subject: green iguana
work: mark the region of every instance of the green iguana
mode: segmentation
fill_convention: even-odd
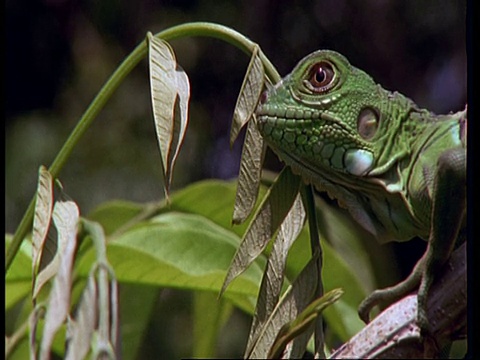
[[[429,333],[429,325],[426,313],[426,300],[429,288],[439,267],[447,260],[456,242],[465,241],[466,203],[466,110],[449,115],[437,115],[418,107],[413,101],[399,93],[385,90],[366,73],[352,66],[344,56],[332,51],[317,51],[302,59],[289,75],[262,95],[255,113],[258,128],[264,139],[280,158],[307,182],[338,200],[339,204],[348,209],[354,219],[375,236],[380,242],[409,240],[417,236],[428,241],[427,250],[407,279],[395,286],[372,293],[359,307],[360,317],[367,323],[371,308],[380,303],[392,303],[419,286],[417,322],[424,335]]]

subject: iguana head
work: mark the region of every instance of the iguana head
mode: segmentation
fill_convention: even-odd
[[[359,176],[365,175],[374,168],[376,156],[381,152],[382,140],[386,130],[382,128],[382,117],[378,106],[383,97],[387,97],[387,92],[374,82],[372,78],[364,72],[350,65],[346,58],[336,52],[323,50],[312,53],[301,60],[291,73],[275,86],[263,94],[256,112],[257,123],[262,136],[273,149],[285,153],[301,162],[317,169],[331,168],[336,171]]]

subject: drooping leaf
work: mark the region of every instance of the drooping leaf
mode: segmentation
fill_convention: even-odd
[[[288,252],[292,244],[298,236],[304,225],[305,219],[305,212],[300,195],[298,194],[293,205],[280,228],[274,243],[272,251],[269,256],[266,269],[263,276],[254,316],[246,349],[247,354],[256,341],[258,335],[274,309],[278,301],[285,276],[285,268]]]
[[[266,149],[264,141],[258,130],[254,121],[250,121],[248,125],[242,152],[234,210],[232,221],[235,224],[243,223],[253,210],[258,194],[260,184],[262,167]]]
[[[115,353],[119,352],[117,341],[118,339],[118,295],[117,282],[115,278],[114,272],[109,263],[107,258],[106,239],[103,229],[100,224],[86,219],[82,219],[82,223],[84,230],[91,236],[96,252],[96,261],[94,265],[95,282],[98,289],[98,327],[94,345],[94,358],[100,354],[109,354],[109,357],[113,358]]]
[[[221,293],[226,289],[230,282],[245,270],[263,251],[271,238],[280,225],[290,209],[299,190],[300,178],[292,173],[288,167],[285,167],[269,190],[250,225],[240,246],[235,254],[224,282]]]
[[[250,120],[259,100],[264,84],[265,74],[262,62],[259,53],[260,50],[258,45],[255,45],[253,49],[251,58],[238,96],[234,112],[230,136],[230,146],[232,146],[243,126]]]
[[[38,292],[45,282],[50,279],[54,272],[50,273],[47,277],[45,272],[43,278],[37,278],[37,273],[42,271],[45,266],[51,261],[55,254],[56,250],[56,241],[50,233],[50,238],[47,236],[49,231],[53,208],[54,201],[53,186],[53,180],[46,167],[42,166],[39,169],[39,174],[36,197],[35,209],[33,222],[32,245],[32,254],[33,294],[33,299],[35,299]],[[51,240],[47,241],[48,237]]]
[[[159,146],[161,155],[165,184],[166,195],[168,196],[171,182],[174,164],[184,137],[188,122],[188,106],[190,91],[188,78],[184,71],[177,66],[173,50],[168,43],[148,33],[149,51],[150,79],[151,93],[153,112]]]
[[[297,317],[308,305],[314,298],[318,284],[318,275],[317,258],[320,254],[316,253],[295,280],[289,287],[284,294],[263,327],[250,352],[245,354],[244,358],[266,358],[273,344],[278,333],[283,326]],[[294,339],[293,344],[288,348],[289,353],[287,357],[292,358],[299,358],[302,356],[313,329],[308,330],[300,336]]]
[[[310,304],[292,321],[282,326],[271,348],[267,357],[271,359],[281,358],[289,342],[312,326],[317,317],[329,306],[338,300],[343,293],[343,290],[339,289],[334,289],[327,293],[323,296],[315,300]]]
[[[90,350],[92,336],[95,330],[96,321],[98,316],[97,289],[96,281],[94,276],[90,276],[87,281],[87,285],[84,291],[74,318],[69,321],[68,328],[68,335],[69,341],[65,356],[65,359],[69,360],[84,359]]]
[[[53,221],[58,233],[58,248],[59,264],[57,273],[54,279],[53,285],[50,294],[46,313],[40,352],[40,359],[48,359],[54,336],[67,317],[70,305],[70,293],[72,278],[72,273],[74,254],[76,247],[77,225],[79,217],[79,211],[77,205],[72,201],[57,201],[54,207],[53,214]]]

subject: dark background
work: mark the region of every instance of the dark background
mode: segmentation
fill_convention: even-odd
[[[345,55],[352,64],[366,71],[385,88],[402,92],[423,107],[437,113],[463,110],[467,101],[467,59],[466,0],[323,0],[319,1],[271,0],[216,1],[212,0],[153,1],[73,0],[7,0],[5,8],[6,50],[5,74],[6,180],[5,191],[6,231],[14,231],[35,190],[39,164],[49,165],[78,120],[100,88],[122,60],[150,31],[154,33],[171,26],[191,21],[213,21],[232,27],[258,43],[283,76],[303,57],[316,49],[333,49]],[[68,194],[77,201],[83,214],[102,202],[116,198],[139,201],[155,201],[163,196],[160,162],[151,111],[147,62],[143,61],[127,78],[78,145],[60,177]],[[190,124],[175,173],[174,189],[203,178],[234,178],[238,173],[240,142],[230,151],[228,141],[230,124],[236,99],[249,59],[238,49],[214,39],[190,38],[172,42],[178,61],[189,75],[191,86]],[[422,250],[424,245],[413,242],[398,245],[407,272]],[[278,169],[278,163],[270,154],[269,168]]]
[[[304,56],[317,49],[331,49],[341,52],[356,66],[368,72],[386,88],[404,93],[420,105],[438,113],[462,110],[466,102],[466,2],[450,0],[382,0],[357,1],[349,0],[299,1],[273,0],[217,1],[153,1],[7,0],[6,5],[6,102],[6,229],[13,232],[34,191],[38,166],[50,164],[66,137],[97,92],[122,59],[142,40],[148,31],[156,32],[187,21],[212,21],[233,27],[259,44],[283,76]],[[141,201],[158,199],[162,194],[159,159],[150,107],[147,64],[145,60],[127,79],[87,133],[60,177],[69,193],[79,202],[84,213],[102,201],[113,198],[123,198]],[[179,62],[189,74],[192,89],[191,122],[182,156],[176,172],[174,188],[205,177],[233,178],[238,172],[239,144],[230,153],[227,140],[234,104],[249,59],[238,50],[215,39],[192,38],[172,42]]]

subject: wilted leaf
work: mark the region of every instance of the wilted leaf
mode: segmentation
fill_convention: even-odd
[[[318,274],[317,259],[320,253],[316,253],[292,284],[283,295],[273,312],[267,320],[250,352],[245,354],[245,358],[266,358],[273,344],[278,333],[283,326],[297,317],[308,305],[314,298],[318,284]],[[299,358],[302,356],[311,333],[311,331],[303,334],[295,339],[293,346],[289,349],[290,353],[288,357]]]
[[[339,289],[335,289],[327,293],[314,301],[293,320],[283,326],[278,333],[273,345],[272,346],[267,357],[271,359],[280,358],[283,354],[289,342],[307,330],[314,322],[324,309],[338,300],[343,293],[343,290]]]
[[[262,203],[255,217],[250,224],[244,238],[233,259],[223,286],[221,293],[226,289],[230,282],[245,270],[252,262],[256,258],[260,255],[273,235],[280,225],[290,209],[299,190],[300,178],[292,173],[288,167],[285,167],[280,174],[264,198]]]
[[[263,65],[259,55],[259,46],[255,45],[253,49],[251,59],[246,72],[237,100],[234,112],[230,136],[230,146],[232,146],[242,127],[250,120],[259,100],[263,88],[265,76]]]
[[[248,125],[245,140],[243,146],[240,167],[233,217],[232,222],[235,224],[239,224],[245,221],[252,211],[256,201],[260,184],[262,167],[265,153],[265,144],[263,139],[256,126],[255,122],[251,121]]]
[[[263,276],[254,316],[246,349],[247,354],[255,342],[260,332],[268,318],[271,314],[278,301],[285,276],[285,266],[288,252],[292,244],[298,236],[303,227],[305,220],[305,212],[300,195],[298,194],[293,205],[281,226],[273,246],[273,248],[268,260],[266,269]]]
[[[148,32],[149,50],[150,80],[152,104],[164,175],[166,196],[168,196],[172,177],[173,167],[184,137],[188,122],[188,105],[190,93],[188,77],[177,65],[173,51],[168,43],[160,39],[156,38]]]
[[[53,180],[46,167],[42,166],[39,169],[39,174],[33,223],[32,244],[32,259],[33,297],[35,299],[40,289],[46,281],[50,279],[54,272],[37,280],[37,273],[42,271],[46,264],[50,262],[54,256],[56,251],[56,239],[50,237],[50,241],[46,245],[47,235],[49,231],[53,208],[54,199],[53,190]],[[43,266],[40,265],[42,259]]]
[[[72,269],[76,244],[77,225],[79,217],[79,211],[77,205],[72,201],[57,201],[54,207],[53,214],[53,221],[57,229],[58,237],[57,241],[58,245],[59,266],[50,294],[48,302],[40,354],[40,359],[49,359],[50,350],[55,334],[66,318],[69,312]]]
[[[66,360],[84,359],[90,350],[91,343],[91,339],[95,329],[96,321],[98,315],[97,292],[97,284],[94,276],[90,276],[87,281],[87,285],[84,291],[76,313],[75,318],[70,321],[68,325],[68,335],[69,341],[65,357]]]

